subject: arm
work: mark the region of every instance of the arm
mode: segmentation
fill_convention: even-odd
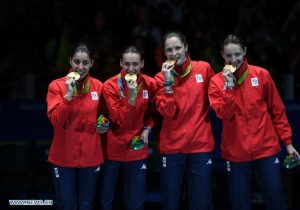
[[[285,108],[283,103],[278,92],[274,83],[269,73],[267,71],[265,90],[265,94],[268,108],[275,130],[276,131],[278,136],[286,146],[292,143],[291,141],[292,133],[286,114]]]
[[[163,84],[164,79],[159,76],[161,75],[158,75],[154,78],[156,79],[157,87],[157,92],[154,100],[155,102],[156,107],[158,111],[162,116],[164,118],[175,119],[180,110],[176,103],[173,93],[166,93]]]
[[[54,82],[49,85],[48,89],[47,98],[47,114],[53,126],[58,126],[65,127],[66,125],[69,114],[70,108],[72,101],[70,101],[65,97],[63,96],[60,88],[57,83]]]
[[[125,123],[132,117],[132,112],[135,108],[135,106],[130,105],[127,97],[122,98],[119,93],[119,92],[118,88],[109,83],[105,83],[103,89],[103,96],[105,100],[107,110],[108,110],[109,115],[109,119],[113,122],[117,124],[121,127],[123,128]]]
[[[155,119],[157,115],[158,114],[156,109],[155,108],[155,104],[153,100],[152,100],[154,96],[157,91],[157,84],[155,80],[153,79],[151,79],[150,89],[151,91],[151,97],[149,101],[148,107],[145,114],[145,121],[143,130],[141,135],[144,139],[144,143],[147,144],[148,144],[149,140],[148,141],[149,135],[152,131],[155,125]]]
[[[210,104],[210,105],[220,119],[224,119],[229,120],[233,117],[236,109],[235,98],[236,97],[232,94],[232,90],[228,89],[221,88],[221,86],[216,84],[216,80],[213,79],[210,81],[208,93]]]

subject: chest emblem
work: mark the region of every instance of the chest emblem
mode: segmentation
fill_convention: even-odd
[[[143,99],[148,99],[149,98],[148,91],[149,90],[143,90]]]
[[[93,100],[98,100],[98,95],[96,91],[92,91],[91,94],[92,101]]]
[[[201,74],[196,74],[195,77],[197,83],[203,83],[203,78]]]
[[[251,78],[251,83],[253,87],[259,86],[259,82],[257,77],[253,77],[255,78]]]

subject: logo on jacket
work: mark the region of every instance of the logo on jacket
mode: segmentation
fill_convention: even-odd
[[[143,99],[148,99],[149,98],[148,94],[148,90],[143,90]]]
[[[259,86],[258,78],[256,77],[252,78],[251,79],[251,83],[253,87],[255,86]]]
[[[227,171],[228,172],[232,171],[231,170],[230,166],[230,162],[228,161],[226,161],[227,167],[226,165]]]
[[[59,174],[58,169],[56,166],[54,169],[55,177],[58,178],[59,178]]]
[[[279,164],[280,162],[278,158],[276,158],[274,162],[274,164]]]
[[[197,84],[198,83],[202,83],[203,82],[203,78],[201,74],[196,74],[195,76]]]
[[[162,165],[164,168],[167,167],[167,162],[166,157],[162,157]]]
[[[212,160],[210,158],[206,164],[209,165],[213,164],[212,163]]]
[[[98,166],[95,170],[95,172],[99,172],[100,170],[100,166]]]
[[[141,168],[142,170],[146,170],[147,168],[146,164],[144,162]]]
[[[98,95],[96,91],[92,91],[91,94],[92,101],[93,100],[98,100]]]

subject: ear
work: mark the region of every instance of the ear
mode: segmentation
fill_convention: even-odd
[[[245,56],[247,52],[247,47],[244,48],[243,56]]]
[[[72,58],[70,56],[70,64],[72,67]]]
[[[141,62],[141,68],[145,67],[144,66],[144,58]]]
[[[223,51],[221,50],[220,52],[223,59],[225,59],[224,54],[223,56]]]
[[[93,65],[94,61],[92,58],[91,62],[91,66],[90,69]]]
[[[120,67],[123,68],[122,65],[122,59],[120,59]]]
[[[188,50],[188,44],[186,44],[185,51],[186,53]]]

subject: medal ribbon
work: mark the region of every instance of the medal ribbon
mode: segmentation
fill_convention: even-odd
[[[248,68],[243,74],[237,81],[237,85],[238,83],[239,85],[243,83],[243,82],[246,78],[248,75]]]
[[[85,83],[87,84],[83,84],[83,88],[80,88],[79,85],[80,85],[78,81],[75,82],[74,90],[73,95],[74,96],[80,95],[84,95],[88,93],[90,89],[90,82],[89,80]]]

